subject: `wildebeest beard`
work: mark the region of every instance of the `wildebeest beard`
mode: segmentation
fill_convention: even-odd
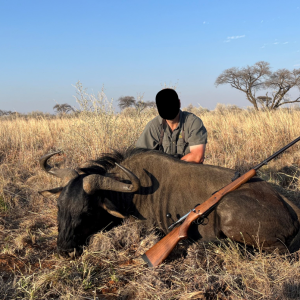
[[[87,245],[90,237],[97,232],[102,229],[108,230],[121,223],[122,219],[114,217],[99,205],[103,196],[101,191],[93,197],[92,202],[88,195],[82,190],[82,181],[85,176],[79,176],[72,181],[62,192],[58,200],[58,230],[57,249],[59,254],[65,257],[72,257],[81,255],[83,250],[83,246]]]

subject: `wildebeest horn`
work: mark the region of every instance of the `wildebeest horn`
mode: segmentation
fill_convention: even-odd
[[[132,183],[131,184],[127,184],[116,180],[110,177],[103,176],[98,174],[94,174],[86,176],[83,180],[83,189],[84,189],[86,193],[91,194],[95,193],[97,190],[110,190],[120,192],[124,192],[131,193],[137,191],[140,187],[140,182],[138,178],[130,171],[124,167],[116,163],[115,163],[129,178]]]
[[[59,169],[53,168],[47,164],[48,159],[52,157],[52,156],[61,152],[62,151],[58,151],[48,154],[47,154],[41,157],[39,160],[40,165],[43,170],[51,174],[64,180],[64,182],[67,182],[74,178],[75,178],[79,175],[78,174],[74,169]]]

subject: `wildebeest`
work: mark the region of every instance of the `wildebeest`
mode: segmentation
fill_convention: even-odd
[[[122,219],[132,216],[160,227],[164,232],[168,234],[168,226],[190,210],[210,197],[213,193],[229,183],[234,175],[234,170],[216,166],[195,164],[179,160],[161,152],[143,149],[132,148],[122,153],[116,151],[110,154],[103,154],[98,160],[92,161],[90,165],[75,169],[59,169],[50,167],[47,162],[49,158],[58,152],[45,155],[40,160],[41,167],[51,174],[61,178],[63,182],[62,186],[54,189],[39,192],[45,196],[52,194],[57,195],[58,215],[58,235],[57,244],[58,252],[64,256],[81,255],[82,247],[90,236],[103,228],[119,224]],[[189,231],[189,235],[193,240],[214,241],[227,237],[235,241],[260,247],[265,250],[270,251],[278,248],[280,252],[293,251],[299,248],[298,240],[300,226],[299,221],[300,211],[297,207],[275,191],[268,183],[254,176],[250,181],[231,193],[227,194],[209,215],[207,220],[201,225],[193,224]]]

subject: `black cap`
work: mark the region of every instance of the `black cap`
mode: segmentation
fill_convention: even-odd
[[[178,95],[175,90],[168,88],[166,88],[157,93],[156,98],[156,103],[159,114],[163,119],[172,120],[178,115],[180,107],[180,102],[178,96]]]

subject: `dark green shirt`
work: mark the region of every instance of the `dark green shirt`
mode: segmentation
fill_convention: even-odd
[[[190,153],[190,146],[198,145],[207,143],[207,132],[205,128],[201,119],[193,114],[185,111],[180,111],[180,118],[179,123],[176,129],[172,132],[170,128],[167,123],[165,129],[162,146],[164,152],[172,155],[177,154],[185,155]],[[157,116],[147,124],[143,132],[139,138],[136,143],[136,147],[151,149],[158,149],[159,142],[160,138],[160,134],[162,129],[162,118],[159,116]],[[184,129],[185,140],[187,143],[186,148],[182,135],[182,129]]]

